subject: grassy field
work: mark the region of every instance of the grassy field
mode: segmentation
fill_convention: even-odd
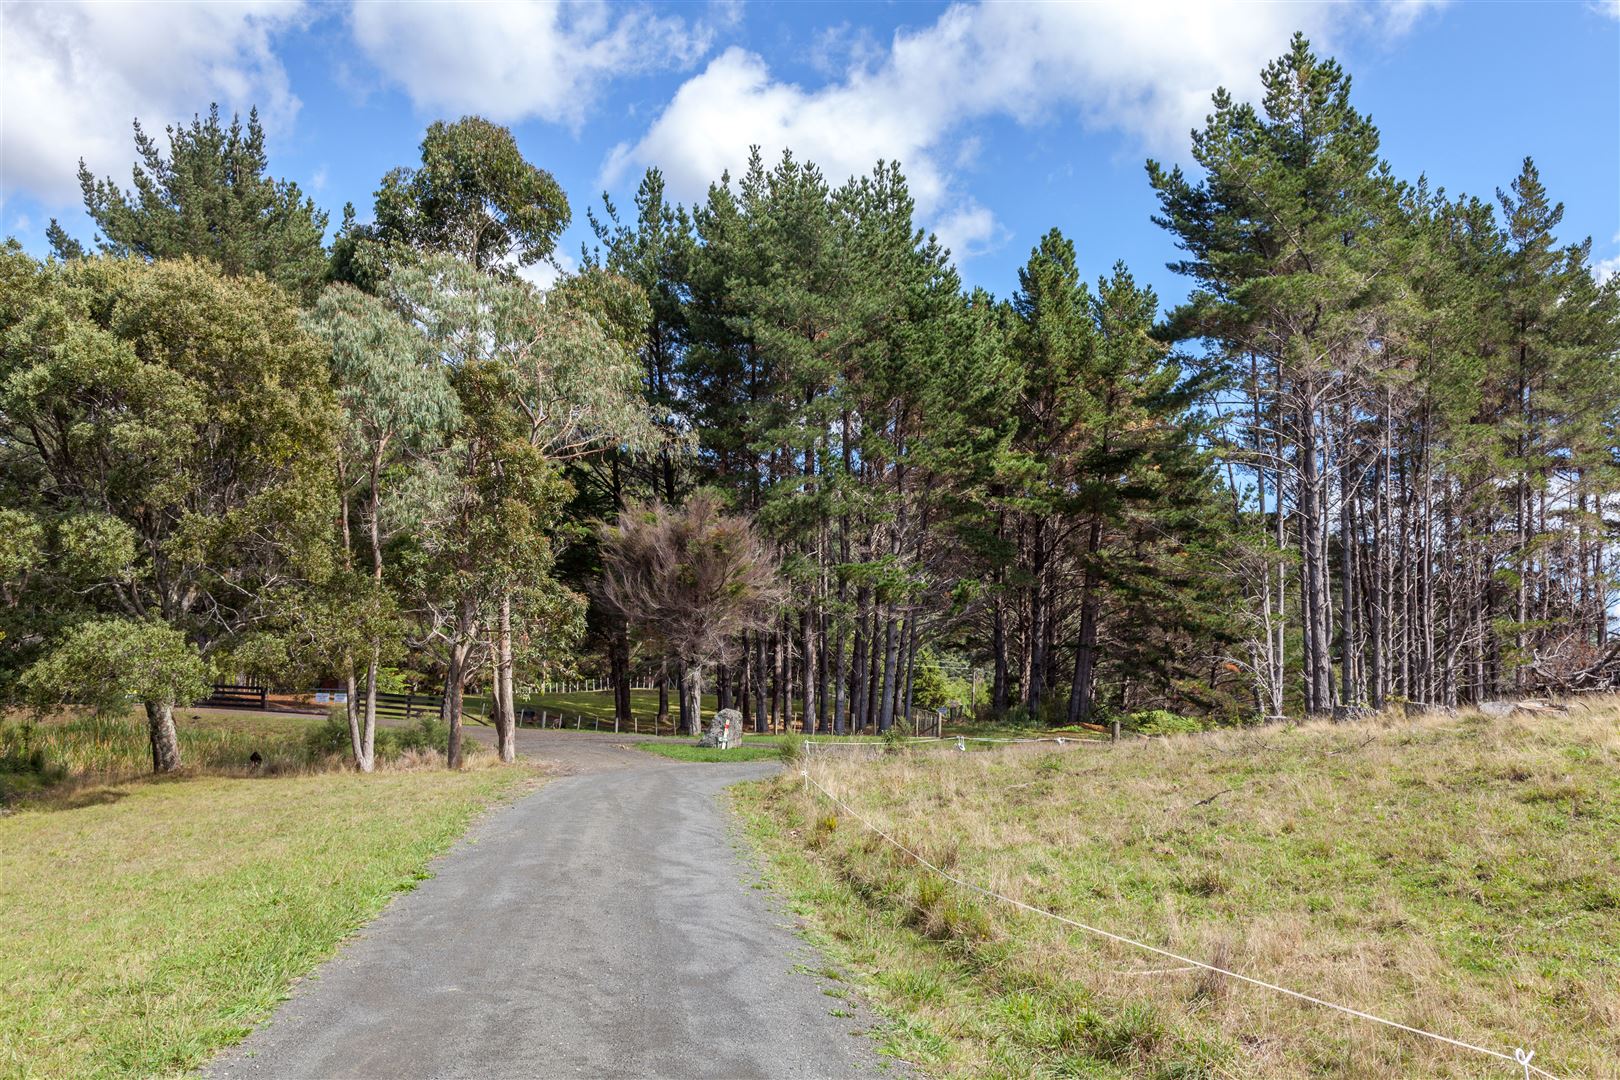
[[[472,767],[456,774],[407,756],[371,776],[321,769],[302,752],[307,729],[322,720],[187,712],[178,719],[190,763],[178,777],[106,779],[142,755],[110,727],[101,741],[46,731],[47,744],[83,769],[46,790],[25,793],[0,819],[0,1077],[106,1077],[170,1075],[195,1068],[266,1016],[296,978],[332,954],[344,937],[378,913],[393,895],[428,877],[428,867],[483,809],[534,781],[530,768]],[[267,760],[268,774],[247,775],[244,760],[256,748]]]
[[[857,762],[823,755],[811,767],[818,780],[891,835],[956,876],[1048,910],[1213,964],[1504,1053],[1526,1046],[1558,1077],[1620,1077],[1620,705],[1609,699],[1557,716],[1489,720],[1478,716],[1352,725],[1315,724],[1067,749],[1018,748],[978,755],[920,754]],[[891,1018],[889,1052],[947,1076],[1299,1077],[1522,1076],[1517,1066],[1380,1027],[1117,944],[942,882],[791,776],[741,789],[736,797],[774,876],[838,964]]]

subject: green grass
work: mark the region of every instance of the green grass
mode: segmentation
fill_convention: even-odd
[[[429,877],[428,861],[448,848],[480,811],[533,779],[524,768],[389,768],[366,777],[343,770],[251,776],[211,773],[195,752],[183,775],[98,782],[83,776],[21,800],[0,821],[0,1077],[119,1077],[170,1075],[195,1069],[266,1017],[296,979],[333,954],[342,939],[378,913],[393,895]],[[201,715],[203,719],[180,718],[195,748],[269,747],[277,759],[303,738],[304,721],[270,717]]]
[[[592,719],[605,723],[610,729],[614,717],[613,700],[611,691],[588,691],[569,694],[538,695],[517,701],[518,708],[545,709],[551,717],[560,713],[566,718],[566,729],[572,729],[577,717],[584,717],[584,730],[591,730]],[[947,735],[966,734],[975,736],[1004,738],[1049,737],[1055,734],[1073,734],[1077,729],[1058,729],[999,723],[981,722],[965,725],[960,722],[947,726]],[[651,722],[657,716],[657,690],[631,690],[632,714],[639,720],[641,734],[651,734]],[[712,716],[717,706],[716,695],[704,695],[701,712],[705,718]],[[469,708],[483,709],[483,697],[468,696]],[[671,716],[676,714],[676,702],[673,693],[670,702]],[[685,738],[683,733],[671,733],[666,729],[659,734]],[[933,723],[931,714],[918,722]],[[1080,731],[1080,735],[1088,737],[1095,733]]]
[[[569,727],[573,726],[576,717],[584,716],[586,729],[590,728],[590,720],[605,721],[610,728],[614,717],[613,697],[611,691],[585,691],[569,694],[556,693],[532,696],[517,703],[518,708],[546,709],[550,715],[563,714]],[[642,725],[642,733],[650,733],[650,726],[658,712],[658,692],[654,690],[631,690],[631,712]],[[717,706],[717,696],[710,694],[702,697],[702,713],[705,718],[712,716]],[[678,711],[676,695],[672,690],[669,707],[672,718]]]
[[[23,714],[0,720],[0,807],[59,787],[143,777],[151,771],[150,743],[143,714],[137,711],[123,718],[103,718],[67,713],[36,721]],[[186,771],[263,776],[341,768],[350,753],[349,735],[340,710],[332,716],[276,714],[256,711],[177,710],[175,724]],[[378,728],[376,746],[379,763],[403,756],[421,757],[443,748],[448,732],[433,717],[411,725]],[[469,755],[482,752],[482,745],[471,739],[466,744]],[[256,765],[250,760],[256,752],[261,760]]]
[[[1101,746],[1015,748],[991,754],[915,754],[871,760],[813,759],[816,778],[886,830],[953,874],[1024,901],[1161,947],[1501,1052],[1525,1045],[1557,1076],[1620,1076],[1620,703],[1577,706],[1568,716],[1299,726]],[[969,893],[918,867],[825,800],[806,796],[796,776],[742,788],[735,799],[775,878],[826,949],[889,1017],[888,1049],[940,1076],[1345,1077],[1518,1075],[1507,1065],[1211,976]]]
[[[151,771],[151,750],[143,716],[138,710],[123,718],[99,718],[67,713],[36,721],[23,714],[0,718],[0,805],[41,793],[59,782],[109,781],[142,776]],[[251,754],[259,752],[264,763],[259,771],[273,773],[309,768],[313,756],[304,743],[309,732],[325,723],[325,717],[277,715],[254,711],[232,712],[176,710],[176,727],[185,766],[213,771],[249,769]]]
[[[649,742],[633,744],[637,749],[680,761],[701,762],[741,762],[761,760],[779,760],[781,755],[778,737],[758,736],[746,740],[742,746],[727,750],[700,747],[689,742]]]
[[[731,762],[782,759],[785,745],[795,746],[804,742],[806,737],[801,734],[778,735],[749,733],[744,736],[742,746],[728,750],[698,747],[688,735],[679,740],[641,741],[630,744],[636,749],[678,760],[698,762]],[[880,746],[883,740],[870,736],[841,737],[837,742],[843,744],[851,743]],[[815,741],[830,741],[830,737],[817,737]]]

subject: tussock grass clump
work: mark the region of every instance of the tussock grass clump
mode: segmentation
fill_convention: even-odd
[[[968,882],[1134,939],[1398,1021],[1505,1052],[1524,1045],[1559,1076],[1620,1076],[1620,701],[1594,698],[1555,716],[1380,718],[1356,724],[1312,723],[1097,745],[1016,747],[985,754],[921,753],[877,760],[819,757],[810,764],[816,780],[929,861]],[[946,1075],[1300,1076],[1480,1076],[1500,1074],[1501,1064],[1105,940],[947,883],[886,844],[791,776],[739,796],[758,838],[828,944],[869,977],[878,1004],[897,1019],[889,1034],[897,1053]],[[836,811],[837,829],[805,827]]]

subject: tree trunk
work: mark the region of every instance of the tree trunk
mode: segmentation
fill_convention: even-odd
[[[995,717],[1005,716],[1009,703],[1007,637],[1005,627],[1003,600],[999,591],[994,604],[992,644],[993,653],[992,712]]]
[[[1096,560],[1100,547],[1102,525],[1099,518],[1093,517],[1089,527],[1086,549],[1087,558],[1082,587],[1080,628],[1076,651],[1076,660],[1067,714],[1068,723],[1074,724],[1088,721],[1093,707],[1092,690],[1100,599]]]
[[[878,733],[885,733],[892,727],[895,705],[899,636],[896,630],[896,623],[891,607],[885,620],[881,699],[878,716]]]
[[[367,663],[366,689],[362,720],[355,752],[355,764],[358,772],[369,773],[375,770],[375,738],[377,711],[377,687],[380,662],[380,651],[375,644]]]
[[[823,734],[831,732],[828,682],[829,676],[828,650],[827,645],[828,634],[827,630],[828,616],[824,613],[817,617],[816,631],[818,643],[817,656],[817,730]]]
[[[466,659],[471,645],[464,639],[455,643],[451,648],[446,684],[445,711],[449,728],[447,744],[447,767],[458,770],[462,764],[462,718]]]
[[[630,658],[627,626],[622,618],[615,616],[610,645],[610,675],[613,685],[614,702],[616,719],[623,724],[631,723],[632,715]]]
[[[737,668],[738,678],[738,696],[742,722],[741,730],[745,732],[751,728],[753,720],[752,697],[753,676],[752,669],[753,648],[750,635],[746,631],[741,634],[741,661]]]
[[[917,640],[917,613],[914,609],[906,618],[906,637],[904,655],[901,707],[903,717],[910,732],[915,735],[915,729],[912,725],[912,704],[915,655]]]
[[[773,706],[773,719],[780,724],[780,730],[786,735],[791,724],[792,693],[791,676],[790,637],[787,631],[786,615],[778,623],[777,631],[773,636],[774,653]]]
[[[701,735],[701,703],[703,674],[702,665],[686,661],[682,666],[682,696],[683,710],[688,736],[695,736]]]
[[[755,733],[765,733],[768,729],[766,698],[765,641],[763,632],[756,631],[753,635],[754,661],[752,685],[755,707]]]
[[[851,730],[855,733],[863,732],[869,717],[866,706],[867,698],[866,686],[868,667],[869,637],[866,618],[867,596],[866,586],[862,586],[857,592],[857,610],[852,651],[850,680],[851,684]]]
[[[511,605],[510,594],[504,592],[499,603],[496,674],[495,685],[492,689],[495,700],[493,712],[500,760],[509,764],[515,762],[515,697],[513,691],[514,662],[513,658]]]
[[[1325,546],[1325,518],[1324,481],[1320,467],[1320,435],[1311,387],[1307,383],[1301,393],[1299,454],[1301,467],[1299,508],[1302,555],[1302,609],[1306,642],[1306,711],[1312,713],[1331,711],[1333,702],[1333,686],[1330,644],[1329,577]]]
[[[144,702],[147,717],[154,772],[159,774],[175,771],[182,765],[181,752],[174,720],[174,706],[172,702]]]
[[[655,722],[655,734],[669,719],[668,662],[661,668],[658,680],[658,699],[657,714]]]
[[[1025,691],[1028,718],[1031,723],[1038,722],[1042,690],[1046,681],[1044,645],[1046,639],[1045,616],[1045,561],[1044,524],[1038,519],[1032,527],[1029,647],[1030,653],[1029,675]]]
[[[686,673],[684,663],[677,665],[677,683],[681,691],[677,696],[678,729],[690,731],[692,727],[692,721],[689,715],[688,706],[688,698],[684,691],[686,684]]]
[[[847,681],[847,663],[845,653],[845,629],[841,617],[834,635],[833,653],[832,692],[834,696],[832,720],[833,734],[844,735],[847,729],[848,688]]]
[[[363,764],[365,753],[365,744],[363,722],[363,703],[355,673],[355,666],[352,655],[346,655],[344,661],[345,713],[351,739],[351,758],[357,770],[367,772],[372,770]]]
[[[801,637],[803,644],[803,653],[800,667],[802,704],[802,726],[805,734],[815,734],[817,712],[816,703],[817,644],[816,639],[817,620],[808,603],[801,615]]]

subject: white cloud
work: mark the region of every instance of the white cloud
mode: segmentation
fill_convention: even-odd
[[[1221,2],[954,5],[926,28],[898,32],[876,59],[854,45],[842,76],[814,89],[775,80],[760,55],[729,48],[683,85],[638,141],[617,146],[604,164],[603,181],[609,185],[649,165],[661,168],[676,198],[697,200],[723,170],[740,171],[750,144],[760,144],[769,163],[785,148],[820,165],[833,182],[866,171],[880,158],[902,162],[923,217],[954,233],[966,252],[995,234],[988,210],[975,204],[965,210],[956,174],[974,155],[953,148],[971,123],[1003,118],[1023,124],[1070,116],[1089,129],[1120,131],[1146,152],[1173,157],[1186,154],[1188,131],[1200,124],[1219,85],[1245,97],[1257,94],[1259,69],[1285,49],[1294,30],[1304,28],[1320,51],[1333,48],[1336,38],[1351,33],[1400,34],[1435,3],[1425,0],[1378,6],[1253,4]]]
[[[998,224],[992,212],[970,198],[938,218],[932,230],[942,245],[949,249],[957,263],[990,250],[1004,237],[1004,231]]]
[[[574,273],[578,268],[577,260],[566,253],[559,251],[549,260],[543,260],[517,269],[517,275],[530,282],[543,292],[549,290],[560,277]]]
[[[1390,36],[1399,36],[1408,32],[1425,16],[1450,6],[1451,0],[1390,0],[1371,9],[1368,16]],[[1614,3],[1620,4],[1620,0],[1613,0]]]
[[[351,15],[354,37],[361,50],[388,80],[402,87],[418,107],[458,113],[478,113],[501,123],[534,118],[578,126],[584,119],[602,85],[612,77],[662,70],[689,68],[707,52],[713,35],[708,25],[644,8],[621,8],[594,0],[580,3],[425,3],[403,4],[355,3]]]
[[[807,59],[813,69],[826,76],[841,76],[850,70],[874,66],[882,61],[886,51],[868,27],[856,27],[846,21],[820,30],[814,35]]]
[[[1620,255],[1597,262],[1592,268],[1592,272],[1599,284],[1605,283],[1611,278],[1620,273]]]
[[[125,179],[134,155],[130,121],[136,117],[156,136],[166,124],[188,120],[217,100],[226,113],[258,105],[268,131],[285,131],[300,106],[271,47],[276,32],[304,21],[307,13],[300,3],[244,2],[147,4],[55,3],[5,3],[0,17],[0,187],[7,197],[26,191],[54,208],[78,202],[77,163],[81,155],[93,171]]]

